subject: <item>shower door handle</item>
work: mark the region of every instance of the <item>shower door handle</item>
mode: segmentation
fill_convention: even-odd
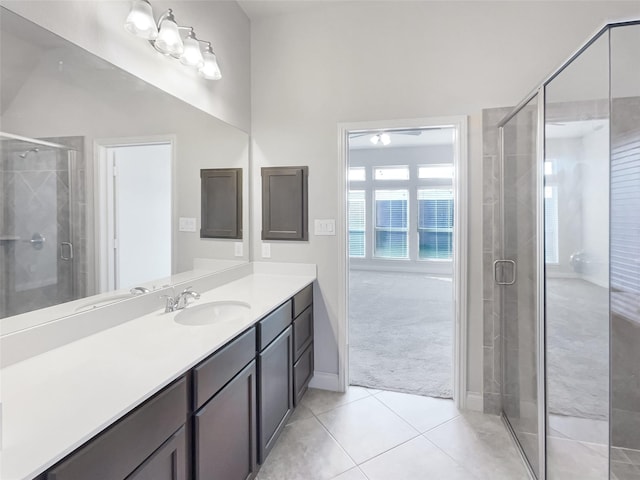
[[[516,262],[513,260],[494,260],[494,278],[495,284],[500,285],[504,285],[506,286],[515,284],[516,280]],[[498,266],[503,266],[506,265],[511,265],[512,277],[510,281],[505,281],[503,278],[499,279],[498,272]],[[504,268],[500,268],[501,272],[503,273],[500,277],[504,277],[504,273]]]
[[[60,247],[60,258],[63,260],[68,261],[73,259],[73,247],[72,243],[68,242],[61,242]],[[65,247],[67,247],[67,255],[65,255]]]

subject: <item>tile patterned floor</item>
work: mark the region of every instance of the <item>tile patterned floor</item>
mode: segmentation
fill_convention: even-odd
[[[346,394],[310,389],[291,418],[258,475],[258,480],[419,480],[423,479],[452,480],[528,480],[528,475],[514,446],[499,417],[472,412],[458,412],[451,400],[351,387]]]

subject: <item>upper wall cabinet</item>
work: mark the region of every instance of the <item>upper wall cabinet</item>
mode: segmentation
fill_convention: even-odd
[[[233,168],[231,169],[201,169],[201,225],[200,238],[219,238],[242,239],[242,168]]]
[[[308,240],[308,167],[303,166],[299,167],[262,167],[262,240],[289,240],[304,241]]]

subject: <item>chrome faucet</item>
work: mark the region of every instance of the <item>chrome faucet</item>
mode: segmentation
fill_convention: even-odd
[[[135,296],[147,293],[151,292],[150,291],[149,289],[144,287],[138,286],[136,286],[130,290],[130,293]]]
[[[166,299],[165,309],[165,313],[173,312],[177,310],[183,309],[187,307],[190,298],[196,300],[200,298],[200,294],[192,290],[191,291],[192,287],[188,287],[184,290],[178,295],[163,295],[160,297]]]
[[[192,290],[191,291],[192,287],[187,287],[177,298],[177,303],[175,309],[182,309],[187,307],[190,298],[194,300],[198,300],[200,298],[200,294]]]

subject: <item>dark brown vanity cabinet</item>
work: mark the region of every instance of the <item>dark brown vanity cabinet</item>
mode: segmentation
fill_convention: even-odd
[[[89,479],[112,480],[250,480],[254,478],[306,389],[313,374],[313,289],[309,285],[250,328],[240,334],[167,387],[43,474],[36,480],[68,480]]]
[[[259,462],[263,463],[285,425],[293,409],[293,348],[291,318],[291,302],[290,300],[262,320],[257,326],[260,351],[258,355],[258,388],[259,400],[258,405],[259,437],[258,452]]]
[[[193,369],[194,400],[196,412],[194,416],[194,480],[245,480],[253,478],[257,471],[256,372],[256,337],[255,328],[251,328]]]
[[[311,284],[293,297],[294,316],[293,327],[294,361],[293,396],[294,407],[297,406],[307,389],[309,383],[313,375],[314,367],[313,332],[313,292]]]
[[[136,409],[98,436],[90,441],[48,472],[46,476],[46,480],[76,480],[81,479],[126,480],[187,480],[188,462],[185,428],[187,417],[187,378],[182,377]]]

